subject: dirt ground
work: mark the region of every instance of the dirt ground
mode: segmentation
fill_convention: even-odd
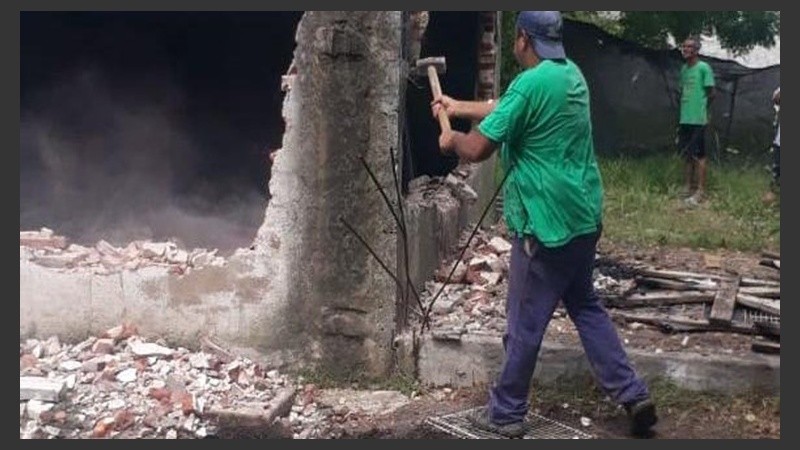
[[[776,398],[752,393],[735,397],[725,397],[712,394],[690,393],[665,384],[655,384],[651,389],[658,406],[659,421],[649,438],[658,439],[780,439],[780,401]],[[557,387],[535,388],[531,406],[535,412],[590,434],[599,439],[629,439],[627,418],[623,411],[597,392],[589,379]],[[445,401],[427,396],[420,400],[412,402],[391,414],[351,425],[342,437],[365,439],[452,439],[454,438],[424,425],[425,418],[448,414],[484,404],[487,397],[486,387],[454,391]],[[590,422],[589,427],[582,424],[588,418]]]

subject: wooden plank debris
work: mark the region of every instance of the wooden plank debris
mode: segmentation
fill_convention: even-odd
[[[778,301],[764,299],[741,293],[736,296],[736,302],[742,305],[773,315],[780,316],[780,302]]]
[[[730,325],[732,320],[736,303],[740,280],[737,276],[733,278],[721,280],[720,287],[715,297],[709,317],[709,322],[715,325]]]
[[[767,354],[780,354],[780,343],[760,338],[755,338],[751,345],[752,352]]]
[[[780,338],[780,323],[771,321],[754,321],[753,325],[755,329],[759,334],[773,337]]]
[[[744,294],[760,297],[774,299],[780,299],[780,287],[752,286],[746,287],[740,287],[739,293]]]
[[[754,335],[756,330],[752,327],[736,323],[731,323],[728,325],[722,325],[714,324],[707,320],[701,320],[672,316],[661,316],[649,314],[634,314],[618,312],[612,312],[612,317],[627,322],[637,322],[657,326],[663,331],[668,333],[691,332],[729,332],[748,335]]]
[[[635,293],[623,298],[611,298],[607,299],[607,305],[619,308],[625,308],[666,306],[680,304],[709,303],[713,302],[714,298],[714,294],[710,292],[692,291],[681,291],[677,292],[671,291],[650,291],[642,293]]]
[[[704,282],[699,280],[681,280],[644,277],[640,277],[636,279],[638,285],[651,286],[664,289],[669,289],[677,291],[700,290],[716,290],[718,286],[715,282],[708,280]]]

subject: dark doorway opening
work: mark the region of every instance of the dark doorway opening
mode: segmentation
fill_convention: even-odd
[[[269,151],[280,147],[283,133],[281,78],[291,63],[296,28],[303,12],[25,12],[20,14],[21,36],[20,229],[48,227],[78,243],[93,243],[102,238],[119,245],[136,239],[174,239],[187,247],[214,247],[223,252],[250,245],[262,221],[268,198]]]
[[[480,13],[468,11],[431,11],[428,26],[422,41],[420,58],[442,56],[446,58],[447,72],[439,77],[443,93],[454,98],[468,100],[474,99],[476,94],[478,67],[478,54],[480,39]],[[424,78],[414,78],[408,82],[406,94],[406,119],[403,134],[405,159],[403,178],[405,187],[409,181],[422,175],[441,176],[448,174],[458,165],[458,158],[453,155],[442,155],[438,148],[439,124],[432,116],[430,106],[432,96],[428,80]],[[452,128],[461,131],[469,131],[471,124],[463,120],[452,120]]]

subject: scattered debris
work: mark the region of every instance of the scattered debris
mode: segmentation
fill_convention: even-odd
[[[194,269],[209,266],[222,266],[226,263],[225,259],[217,255],[217,249],[209,251],[195,248],[192,252],[179,249],[175,243],[165,242],[135,241],[122,248],[118,248],[103,240],[91,248],[69,243],[65,237],[55,235],[52,230],[43,228],[39,231],[20,231],[20,258],[54,270],[69,271],[88,269],[97,274],[109,274],[127,270],[135,270],[147,267],[162,267],[173,268],[182,274]]]
[[[649,351],[698,351],[698,346],[720,339],[712,336],[707,340],[699,338],[692,347],[688,333],[701,333],[738,335],[736,347],[740,351],[748,351],[749,344],[741,335],[758,335],[780,338],[780,281],[735,275],[729,272],[700,273],[659,269],[642,263],[627,265],[598,255],[593,285],[613,318],[619,322],[626,334],[622,338],[626,345],[633,343]],[[464,257],[447,286],[441,287],[456,261],[446,260],[436,273],[434,280],[427,282],[421,293],[423,304],[430,306],[436,294],[441,293],[431,308],[431,335],[436,340],[459,341],[467,334],[483,334],[500,335],[505,332],[505,305],[508,286],[508,269],[511,245],[502,224],[478,230]],[[554,313],[547,335],[572,343],[579,343],[577,331],[561,305]],[[754,345],[752,351],[775,351],[762,349],[762,345]],[[676,341],[664,342],[671,336],[675,336]],[[461,245],[466,241],[466,233],[462,236]],[[638,336],[649,336],[642,339],[634,339]]]

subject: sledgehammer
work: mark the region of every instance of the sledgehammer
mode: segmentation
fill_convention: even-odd
[[[446,61],[445,57],[428,57],[417,61],[416,65],[418,73],[421,75],[426,72],[429,80],[434,100],[439,100],[442,96],[442,92],[438,76],[439,73],[445,74],[446,70]],[[440,125],[442,131],[450,131],[452,126],[445,110],[441,108],[438,118]]]

